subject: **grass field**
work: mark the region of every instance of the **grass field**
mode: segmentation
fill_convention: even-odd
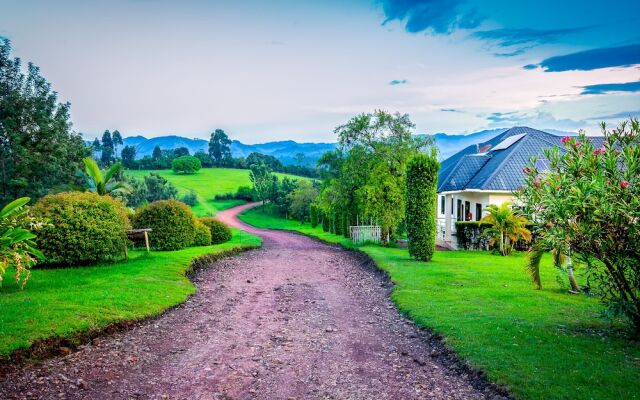
[[[36,340],[58,337],[70,337],[86,331],[103,328],[113,323],[140,319],[156,315],[182,302],[191,294],[195,292],[195,288],[185,275],[192,259],[207,254],[218,253],[241,247],[258,246],[261,241],[258,237],[234,229],[232,240],[224,244],[201,247],[195,247],[169,252],[152,251],[150,255],[143,251],[131,251],[129,261],[89,267],[33,270],[32,275],[24,289],[20,289],[7,273],[0,289],[0,358],[6,357],[15,350],[28,347]]]
[[[370,245],[359,247],[389,274],[395,286],[392,296],[399,309],[417,323],[441,334],[449,346],[476,367],[485,371],[491,380],[507,387],[516,397],[526,399],[640,399],[640,343],[627,340],[619,322],[612,325],[600,317],[603,309],[596,299],[580,295],[570,295],[556,280],[556,271],[545,258],[541,271],[544,290],[533,290],[524,270],[524,254],[503,257],[481,252],[437,252],[431,263],[413,261],[405,250]],[[320,229],[263,214],[258,207],[242,214],[241,219],[252,225],[265,228],[295,230],[330,242],[352,247],[350,240],[324,232]]]
[[[251,186],[249,175],[249,170],[243,169],[213,168],[203,168],[198,173],[191,175],[186,175],[176,174],[169,170],[130,170],[126,172],[128,175],[140,178],[152,172],[159,174],[171,182],[178,188],[180,197],[191,190],[195,190],[198,196],[198,204],[192,207],[194,213],[198,216],[213,216],[218,212],[243,203],[241,200],[223,200],[217,201],[213,199],[215,195],[233,192],[235,193],[240,186]],[[286,177],[297,179],[309,179],[292,175],[282,174],[276,174],[280,178]]]

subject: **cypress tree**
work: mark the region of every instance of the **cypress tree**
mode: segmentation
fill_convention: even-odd
[[[407,167],[406,216],[408,227],[408,249],[411,256],[422,261],[431,261],[435,248],[436,239],[437,195],[437,179],[440,166],[435,149],[432,149],[431,155],[419,154],[410,159]]]

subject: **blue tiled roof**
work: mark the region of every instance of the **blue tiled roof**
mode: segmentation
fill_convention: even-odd
[[[514,127],[481,144],[469,146],[441,163],[441,169],[438,180],[438,192],[466,190],[464,189],[503,191],[512,191],[521,187],[525,177],[523,169],[533,158],[544,158],[543,149],[555,146],[560,146],[560,137],[541,131],[526,127]],[[504,140],[514,135],[524,135],[507,148],[500,150],[491,150]],[[603,137],[590,137],[592,141],[597,148],[602,145]],[[477,149],[491,144],[491,149],[482,154],[477,154]]]

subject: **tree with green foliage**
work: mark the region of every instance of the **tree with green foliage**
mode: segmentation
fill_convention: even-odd
[[[437,182],[440,165],[437,158],[437,153],[433,147],[430,155],[419,154],[411,158],[407,167],[406,212],[408,239],[408,251],[411,256],[422,261],[430,261],[434,255],[437,232]]]
[[[130,193],[132,189],[126,182],[120,181],[116,181],[116,175],[122,171],[122,166],[119,162],[114,164],[108,169],[105,172],[101,171],[97,163],[91,157],[87,157],[82,160],[85,166],[85,174],[89,191],[94,192],[100,195],[126,195]]]
[[[230,148],[231,142],[224,130],[220,129],[216,129],[211,135],[209,143],[209,155],[213,160],[215,165],[219,167],[223,165],[224,161],[231,158],[231,152]]]
[[[490,245],[498,245],[500,253],[504,256],[508,256],[512,250],[512,244],[521,239],[527,241],[531,241],[531,232],[525,227],[529,221],[516,210],[513,209],[510,202],[504,202],[499,206],[491,203],[485,210],[488,214],[483,217],[480,222],[492,225],[483,231],[483,235],[488,236]]]
[[[115,158],[117,158],[118,150],[118,146],[123,146],[124,144],[123,139],[119,131],[115,130],[112,134],[113,151],[114,157]]]
[[[318,197],[318,190],[309,180],[301,180],[297,182],[296,187],[288,196],[290,200],[290,206],[289,208],[292,216],[300,221],[304,223],[310,217],[313,201]]]
[[[133,146],[127,145],[122,149],[121,154],[121,159],[123,166],[129,169],[132,169],[136,167],[136,161],[135,163],[136,153],[136,148]]]
[[[195,157],[186,155],[176,158],[172,162],[172,169],[174,173],[179,174],[193,174],[197,172],[201,169],[201,163],[199,159]]]
[[[406,165],[408,160],[432,144],[430,140],[413,136],[411,132],[414,126],[407,115],[391,114],[377,109],[374,113],[356,115],[345,124],[334,129],[338,139],[339,148],[322,156],[319,162],[321,174],[325,179],[323,188],[317,203],[325,214],[334,217],[338,214],[346,214],[349,221],[358,219],[381,225],[384,242],[388,241],[401,224],[405,217]]]
[[[114,145],[110,130],[105,130],[102,137],[101,156],[101,162],[102,166],[107,167],[111,165],[114,162],[115,158]]]
[[[162,158],[163,154],[163,152],[161,148],[157,145],[156,145],[153,150],[152,153],[152,158],[154,161],[158,161]]]
[[[186,147],[182,146],[174,149],[173,150],[173,156],[176,158],[184,156],[189,156],[190,154],[189,149]]]
[[[574,257],[586,265],[588,281],[597,285],[592,291],[601,297],[611,315],[625,315],[635,327],[636,334],[640,335],[640,239],[640,139],[640,120],[632,119],[609,131],[603,123],[602,128],[604,139],[602,146],[596,147],[593,141],[583,133],[576,137],[565,137],[561,139],[562,149],[554,146],[543,153],[548,161],[548,169],[540,172],[534,162],[525,168],[526,177],[525,186],[517,193],[518,203],[523,211],[535,224],[534,231],[545,248],[552,248]]]
[[[0,204],[5,204],[17,198],[28,197],[36,200],[45,195],[53,189],[64,189],[82,182],[76,173],[80,168],[82,158],[90,155],[91,150],[83,141],[81,135],[73,132],[69,114],[70,108],[69,103],[59,103],[56,92],[52,90],[51,86],[41,74],[38,67],[29,62],[26,74],[22,72],[22,64],[20,59],[11,57],[11,46],[9,40],[0,40]]]
[[[249,177],[253,185],[253,190],[257,199],[262,202],[262,209],[264,212],[266,202],[269,198],[273,190],[273,186],[274,176],[266,165],[259,163],[261,164],[251,164]]]

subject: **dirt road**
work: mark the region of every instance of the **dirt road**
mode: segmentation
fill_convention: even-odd
[[[384,276],[358,255],[296,234],[245,227],[235,217],[246,205],[219,213],[219,219],[264,237],[264,247],[220,262],[197,273],[194,279],[199,291],[184,304],[153,320],[143,322],[124,332],[98,338],[69,355],[18,368],[1,379],[0,398],[129,399],[409,399],[415,398],[456,399],[499,398],[493,390],[477,378],[444,366],[441,348],[425,340],[422,333],[400,316],[388,298],[390,288]]]

